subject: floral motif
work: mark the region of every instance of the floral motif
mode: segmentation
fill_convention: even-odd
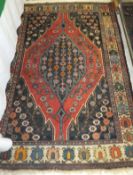
[[[55,162],[59,161],[60,156],[59,149],[54,147],[52,147],[48,149],[46,155],[48,160],[51,161],[57,161]]]
[[[74,160],[75,155],[74,150],[73,148],[67,148],[63,150],[63,156],[64,160],[70,161]]]
[[[22,146],[18,148],[17,148],[15,152],[14,157],[16,161],[25,161],[27,158],[27,150]]]
[[[94,149],[94,157],[96,161],[100,161],[105,162],[107,159],[107,153],[105,148],[100,146],[96,149]]]
[[[57,16],[57,14],[55,13],[48,13],[50,14],[43,12],[45,13],[39,14],[36,15],[35,13],[34,15],[30,14],[28,16],[28,25],[26,33],[25,44],[26,48],[27,48],[31,45],[33,41],[37,40],[37,38],[39,38],[47,29],[47,27],[50,27],[52,23],[56,20]]]
[[[85,141],[96,140],[94,141],[103,140],[107,140],[115,138],[117,133],[115,131],[114,115],[112,109],[110,97],[109,92],[108,84],[104,77],[103,77],[100,82],[96,89],[90,97],[87,102],[85,106],[84,106],[79,114],[78,119],[76,124],[72,122],[70,126],[69,133],[69,139],[72,140],[81,140]]]
[[[23,135],[22,133],[22,140],[25,141],[29,140],[29,134],[28,133],[24,133]]]
[[[16,118],[16,113],[15,112],[11,112],[11,115],[10,113],[9,118],[14,119]]]
[[[8,129],[7,128],[8,133],[7,137],[11,137],[13,140],[14,141],[30,141],[47,140],[51,140],[52,138],[53,129],[51,124],[50,122],[46,123],[43,115],[35,104],[33,98],[31,97],[27,87],[25,85],[24,79],[20,78],[19,78],[16,85],[15,94],[13,100],[15,103],[15,104],[15,106],[13,102],[12,111],[9,116],[9,120]],[[19,94],[18,96],[18,90],[22,90],[22,94]],[[19,102],[19,106],[17,104],[18,104]],[[27,105],[28,103],[28,107]],[[16,111],[17,109],[17,113]]]
[[[113,159],[120,159],[122,155],[120,148],[121,147],[115,146],[114,146],[110,148],[110,154]]]
[[[126,146],[125,149],[125,153],[127,157],[132,158],[133,158],[133,146]]]
[[[47,82],[48,82],[50,86],[57,95],[59,97],[60,101],[64,101],[64,100],[69,93],[71,89],[75,86],[75,83],[79,81],[84,74],[85,72],[85,57],[78,48],[74,45],[70,39],[66,34],[62,34],[59,38],[57,38],[54,44],[50,47],[48,52],[45,52],[43,57],[41,59],[40,64],[41,70],[40,70],[42,75]],[[79,96],[78,100],[82,100],[80,99],[83,97]],[[54,66],[51,65],[55,64],[54,65]],[[68,53],[67,51],[68,49]],[[68,57],[68,61],[67,59]]]
[[[93,13],[90,13],[89,11],[85,13],[81,12],[72,12],[70,13],[70,17],[73,21],[74,20],[76,26],[79,27],[82,32],[93,42],[98,46],[96,47],[101,47],[101,43],[100,28],[98,17],[98,13],[97,12]]]
[[[116,81],[115,86],[116,91],[122,91],[124,88],[122,84],[118,82],[117,83]]]
[[[120,123],[122,127],[126,128],[130,128],[132,126],[132,122],[130,118],[126,117],[123,116],[120,120]]]
[[[128,142],[132,142],[133,140],[133,132],[129,131],[125,131],[127,132],[124,132],[123,136],[124,140]]]
[[[80,148],[78,151],[78,156],[81,161],[89,161],[90,159],[90,150],[88,148],[82,147],[84,148]]]
[[[43,148],[37,147],[33,148],[32,147],[32,151],[31,156],[30,156],[33,161],[39,160],[39,161],[43,158],[44,154],[43,152]]]

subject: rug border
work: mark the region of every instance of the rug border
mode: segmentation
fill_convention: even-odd
[[[70,171],[78,169],[77,170],[97,169],[111,169],[116,168],[114,169],[122,168],[133,167],[133,161],[129,161],[125,162],[117,162],[105,163],[107,162],[103,163],[99,163],[83,164],[49,164],[47,163],[43,164],[39,164],[34,166],[34,164],[28,164],[28,167],[27,164],[9,164],[3,165],[5,164],[0,164],[0,169],[6,170],[4,169],[11,170],[17,170],[24,169],[29,170],[27,169],[32,169],[36,170],[34,169],[47,170],[64,170],[62,171],[68,170]]]

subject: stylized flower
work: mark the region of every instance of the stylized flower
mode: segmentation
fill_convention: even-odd
[[[32,138],[34,141],[38,141],[40,138],[41,137],[37,134],[34,134],[32,137]]]
[[[48,148],[47,153],[46,155],[49,161],[54,161],[52,160],[56,161],[59,161],[60,156],[59,149],[60,148],[55,148],[54,146],[50,148]]]
[[[60,73],[61,77],[64,77],[65,76],[65,72],[63,71]],[[63,63],[62,62],[62,64],[63,64]]]
[[[28,102],[27,105],[28,108],[32,108],[33,104],[32,102]]]
[[[90,101],[90,104],[93,108],[95,106],[96,102],[94,101]]]
[[[17,107],[15,111],[17,113],[21,113],[22,110],[21,107]]]
[[[46,112],[48,113],[52,113],[53,112],[53,108],[49,107],[48,107]]]
[[[76,112],[75,111],[75,108],[73,107],[72,107],[68,110],[72,113]]]
[[[46,101],[46,96],[41,96],[40,99],[42,102]]]
[[[97,100],[98,98],[99,100],[102,98],[102,94],[98,94],[97,96]]]
[[[76,96],[76,98],[79,102],[80,101],[82,100],[82,97],[83,96],[80,95]]]
[[[81,138],[85,141],[89,140],[90,137],[89,134],[82,134]]]
[[[125,149],[125,153],[127,157],[132,158],[133,158],[133,146],[126,146]]]
[[[37,160],[41,160],[42,159],[44,155],[43,150],[43,148],[37,147],[36,148],[32,148],[32,152],[30,156],[33,161]]]
[[[124,117],[123,116],[120,120],[120,125],[125,128],[130,128],[132,126],[132,122],[130,118]]]
[[[84,147],[82,148],[80,148],[78,152],[78,156],[80,160],[84,161],[88,161],[90,158],[90,150]]]
[[[63,151],[63,156],[64,160],[70,161],[74,160],[75,155],[74,150],[73,148],[65,148]]]
[[[100,146],[98,146],[94,151],[94,158],[98,161],[106,161],[107,157],[106,151],[105,148],[104,148]]]
[[[12,140],[15,141],[17,140],[19,136],[15,134],[12,134],[11,137]]]
[[[13,120],[12,122],[12,126],[15,127],[17,126],[18,122],[17,120]]]
[[[128,108],[128,104],[123,103],[119,103],[118,106],[118,112],[121,114],[128,113],[129,109]]]
[[[132,142],[133,140],[133,132],[126,131],[123,135],[124,140],[130,142]]]
[[[100,109],[101,111],[102,112],[107,112],[107,107],[103,105],[103,107],[102,105]]]
[[[33,131],[33,127],[29,126],[26,128],[26,132],[28,133],[32,133]]]
[[[102,118],[103,116],[104,115],[100,112],[97,112],[96,115],[97,118]]]
[[[22,96],[21,99],[23,101],[27,100],[26,99],[26,96]]]
[[[105,118],[103,121],[103,122],[106,126],[109,125],[110,121],[110,120]]]
[[[16,112],[11,112],[9,116],[9,118],[14,119],[16,118]]]
[[[28,133],[24,133],[24,135],[23,133],[21,137],[23,141],[25,141],[29,140],[29,136],[30,137]]]
[[[20,133],[21,131],[20,127],[15,127],[15,131],[16,133]]]
[[[122,84],[118,82],[117,83],[116,81],[115,86],[116,91],[122,91],[124,88]]]
[[[123,104],[127,103],[126,93],[121,91],[117,92],[117,94],[115,96],[116,103],[121,103],[119,104],[123,103]]]
[[[120,147],[116,146],[114,146],[110,148],[110,154],[113,159],[119,159],[120,158],[122,154],[121,153]]]
[[[26,119],[27,115],[26,113],[21,113],[19,116],[19,118],[23,120]]]
[[[28,120],[24,120],[22,123],[22,125],[26,127],[27,126],[29,125],[29,121]]]
[[[105,99],[104,98],[103,103],[104,105],[108,105],[109,104],[109,100]]]
[[[100,120],[96,119],[93,121],[93,124],[97,126],[98,125],[100,125]]]
[[[106,114],[107,118],[109,118],[113,117],[113,115],[112,111],[107,111]]]
[[[19,106],[20,104],[21,103],[17,100],[14,101],[14,106]]]
[[[16,161],[25,161],[27,157],[27,151],[22,145],[21,147],[17,148],[15,152],[14,157]]]
[[[90,133],[91,132],[95,132],[97,129],[97,127],[93,125],[92,124],[89,128]]]
[[[102,89],[102,93],[104,94],[108,91],[106,89]]]
[[[100,126],[101,132],[105,132],[107,129],[107,127],[105,126]]]
[[[94,140],[99,140],[100,136],[100,133],[96,132],[95,133],[94,132],[92,136]]]

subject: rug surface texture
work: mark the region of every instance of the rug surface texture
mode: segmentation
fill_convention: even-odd
[[[131,3],[123,3],[122,7],[125,20],[126,27],[130,41],[132,49],[132,53],[133,51],[133,2]]]
[[[11,65],[11,78],[7,87],[7,98],[8,104],[2,122],[2,132],[6,137],[10,137],[14,142],[12,149],[7,152],[0,154],[0,167],[12,169],[36,168],[41,169],[69,169],[104,168],[113,168],[133,166],[133,138],[132,117],[133,109],[132,96],[128,74],[120,36],[114,9],[112,4],[93,4],[79,3],[71,4],[38,4],[26,5],[24,13],[22,17],[22,24],[18,31],[18,43],[15,57]]]

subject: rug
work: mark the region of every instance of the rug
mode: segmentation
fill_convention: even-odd
[[[24,13],[22,17],[22,24],[18,30],[18,42],[15,57],[11,65],[11,78],[7,87],[7,98],[8,104],[2,122],[2,132],[5,137],[10,137],[13,141],[13,148],[7,152],[0,154],[0,167],[8,169],[61,169],[65,170],[95,168],[113,168],[133,166],[133,136],[132,119],[133,109],[132,96],[125,58],[114,9],[113,4],[106,4],[68,3],[66,4],[42,4],[26,5]]]
[[[125,23],[129,38],[132,49],[132,53],[133,51],[133,3],[123,3],[122,6],[123,14],[125,19]]]

